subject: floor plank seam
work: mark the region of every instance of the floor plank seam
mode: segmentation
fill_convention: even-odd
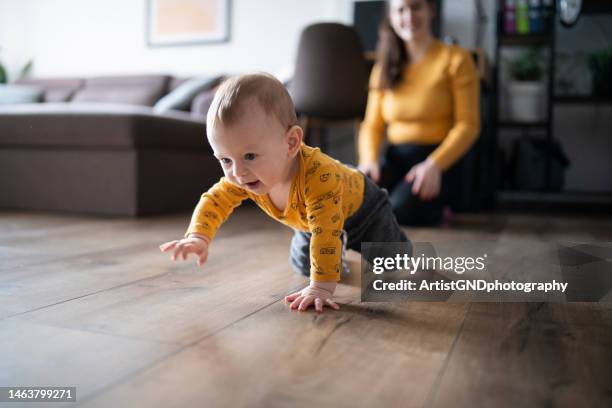
[[[89,220],[81,221],[77,221],[76,223],[67,225],[62,225],[55,227],[46,227],[42,229],[37,228],[24,231],[16,231],[16,234],[13,234],[10,239],[5,240],[3,237],[0,237],[0,244],[8,242],[13,244],[23,242],[34,239],[36,240],[51,239],[58,235],[74,233],[78,234],[89,230],[92,228],[104,228],[110,231],[116,231],[132,229],[133,225],[127,225],[120,219],[112,225],[108,225],[107,220],[96,218],[93,223]],[[61,216],[57,216],[53,218],[66,218]]]
[[[53,328],[80,332],[85,333],[97,334],[111,337],[115,338],[131,340],[138,341],[155,344],[171,346],[180,346],[183,344],[179,342],[172,342],[156,340],[152,340],[144,338],[133,336],[119,334],[115,334],[98,330],[84,329],[76,327],[72,327],[60,325],[51,324],[38,321],[33,321],[26,319],[19,319],[25,323],[41,326]]]
[[[163,273],[132,281],[119,285],[103,289],[72,298],[64,300],[32,309],[14,314],[3,317],[0,318],[0,321],[30,313],[40,310],[83,298],[101,293],[124,287],[134,284],[149,280],[156,279],[169,274],[173,271],[168,271]]]
[[[315,356],[318,356],[323,348],[331,337],[340,327],[349,322],[352,320],[353,316],[348,317],[346,316],[342,316],[337,322],[334,327],[327,336],[323,339],[314,353]]]
[[[443,363],[430,390],[424,407],[431,408],[433,405],[440,383],[445,372],[451,357],[454,352],[456,344],[462,333],[465,322],[466,321],[472,306],[472,303],[470,303],[459,328],[447,353]]]
[[[65,257],[58,254],[48,253],[44,255],[57,256],[52,259],[45,260],[27,264],[26,267],[34,267],[40,265],[47,265],[57,263],[64,263],[71,260],[87,257],[96,257],[106,255],[121,255],[128,254],[135,249],[142,248],[148,248],[158,245],[152,241],[151,242],[141,243],[133,245],[112,247],[101,250],[87,252]],[[11,267],[6,269],[0,267],[0,271],[4,271],[15,268]]]
[[[191,347],[216,335],[222,331],[259,312],[284,299],[284,294],[283,296],[231,322],[206,335],[195,340],[151,362],[144,366],[139,368],[128,374],[92,393],[81,398],[79,402],[81,403],[89,401],[103,394],[140,373],[144,372],[167,359],[174,356]],[[288,293],[293,293],[304,285],[301,285],[293,289]]]

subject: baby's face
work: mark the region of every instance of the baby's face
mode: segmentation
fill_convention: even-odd
[[[208,140],[223,169],[226,178],[231,182],[258,195],[266,194],[273,188],[284,182],[288,172],[288,167],[293,157],[289,153],[289,145],[287,141],[287,131],[275,117],[266,115],[262,108],[255,103],[251,103],[245,110],[244,114],[236,123],[226,126],[220,124],[208,134]]]

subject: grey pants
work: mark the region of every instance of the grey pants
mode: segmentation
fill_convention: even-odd
[[[343,229],[343,241],[345,245],[342,254],[347,247],[361,253],[361,242],[406,242],[405,252],[412,255],[412,246],[409,240],[400,228],[391,207],[387,191],[378,187],[368,177],[364,177],[365,182],[363,202],[359,210],[346,220]],[[310,276],[310,245],[311,233],[295,230],[291,243],[290,256],[290,262],[294,271],[306,276]],[[377,253],[368,254],[368,258],[384,255]],[[372,262],[372,258],[367,260]]]

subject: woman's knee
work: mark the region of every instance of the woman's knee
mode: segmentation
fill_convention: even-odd
[[[411,192],[412,185],[408,183],[402,192],[393,192],[390,197],[391,205],[394,213],[399,224],[404,225],[422,226],[427,225],[434,225],[439,224],[442,216],[442,207],[439,200],[435,199],[430,201],[423,201],[416,195]]]

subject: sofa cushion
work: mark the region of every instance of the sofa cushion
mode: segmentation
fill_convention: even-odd
[[[188,113],[176,112],[161,115],[153,113],[151,108],[126,105],[98,104],[31,104],[0,107],[0,146],[23,147],[51,147],[113,149],[149,148],[154,149],[190,149],[212,151],[206,139],[204,120],[191,119]]]
[[[192,78],[182,77],[172,77],[170,80],[168,87],[168,91],[170,92],[177,88],[179,86],[191,79]]]
[[[100,77],[85,79],[84,87],[77,91],[71,101],[76,102],[92,102],[115,103],[130,104],[148,106],[153,106],[167,91],[170,77],[165,75],[146,75],[142,76],[118,76]]]
[[[56,79],[21,79],[16,81],[17,84],[27,85],[31,85],[43,88],[44,90],[42,102],[68,102],[70,99],[77,90],[83,86],[85,80],[72,78],[58,78]]]
[[[43,89],[39,87],[23,85],[8,85],[0,84],[0,105],[4,105],[26,103],[35,103],[41,101],[43,94]]]
[[[166,112],[172,110],[189,111],[193,100],[201,92],[215,87],[221,81],[220,77],[216,76],[214,77],[199,77],[193,78],[184,82],[162,98],[155,104],[153,108],[155,112],[160,113]]]
[[[198,119],[206,120],[207,114],[209,109],[212,104],[216,90],[216,88],[211,89],[211,90],[198,94],[194,99],[191,106],[191,117]]]

